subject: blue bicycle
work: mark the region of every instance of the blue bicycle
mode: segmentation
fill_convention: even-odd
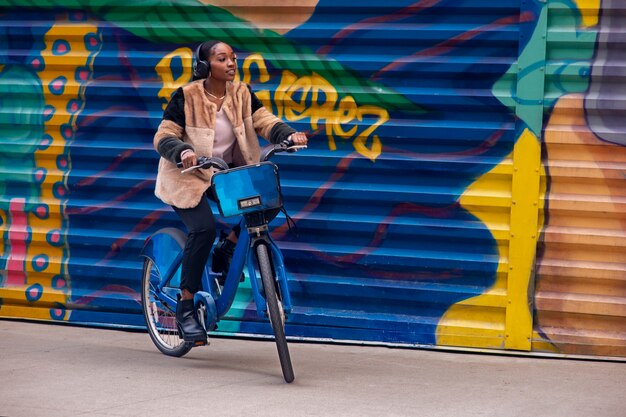
[[[282,254],[270,235],[268,225],[271,215],[283,206],[277,166],[268,160],[274,153],[291,152],[303,147],[294,146],[291,142],[266,147],[263,151],[260,163],[231,169],[219,158],[199,158],[197,165],[186,170],[216,168],[211,185],[217,198],[219,211],[223,217],[240,216],[242,229],[225,280],[206,266],[202,279],[202,290],[195,294],[194,303],[199,320],[208,333],[215,329],[217,323],[228,311],[232,305],[246,265],[257,313],[262,319],[269,318],[274,334],[283,375],[287,383],[295,379],[284,330],[285,321],[292,308]],[[150,337],[160,351],[169,356],[181,357],[190,351],[194,345],[181,339],[176,324],[175,312],[180,293],[181,263],[186,236],[180,229],[166,228],[158,231],[147,239],[141,254],[144,259],[142,282],[142,308]]]

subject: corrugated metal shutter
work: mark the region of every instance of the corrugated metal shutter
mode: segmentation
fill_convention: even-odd
[[[536,328],[553,346],[537,348],[575,354],[626,356],[626,184],[623,177],[626,172],[626,106],[626,69],[624,61],[626,10],[624,2],[604,0],[600,17],[587,8],[585,19],[581,19],[576,33],[567,24],[567,9],[560,7],[551,8],[551,23],[549,27],[546,102],[550,105],[545,136],[544,163],[549,169],[549,188],[546,205],[548,214],[538,264],[536,303]]]
[[[154,0],[131,6],[115,0],[56,2],[12,1],[0,16],[0,86],[12,99],[0,111],[2,131],[4,195],[1,209],[4,236],[0,315],[118,326],[143,326],[138,297],[141,262],[137,255],[145,238],[160,228],[181,225],[174,214],[152,195],[158,155],[152,150],[152,137],[170,93],[190,79],[191,52],[200,41],[220,37],[239,51],[241,79],[251,84],[265,105],[295,128],[312,132],[311,147],[298,155],[278,158],[288,212],[297,220],[298,234],[289,233],[283,216],[276,221],[274,232],[285,254],[295,308],[287,329],[287,335],[326,339],[530,350],[533,314],[527,297],[532,290],[535,241],[543,222],[540,194],[546,185],[539,154],[543,90],[543,56],[524,51],[547,50],[540,33],[548,25],[546,7],[539,1],[503,0],[495,6],[488,0],[367,2],[313,1],[294,6],[275,6],[268,2],[225,2],[220,8],[189,0],[185,3]],[[243,287],[221,332],[268,333],[269,326],[255,321],[249,289]],[[547,340],[542,326],[534,336],[534,349]],[[19,138],[30,148],[14,146]],[[16,125],[25,127],[16,134],[11,128]]]

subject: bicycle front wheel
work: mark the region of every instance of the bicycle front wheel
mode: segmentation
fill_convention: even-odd
[[[266,245],[261,244],[256,247],[256,252],[263,285],[269,318],[274,333],[280,362],[283,375],[286,382],[291,383],[295,378],[289,352],[284,330],[285,319],[282,304],[279,299],[276,289],[274,277]]]
[[[167,356],[181,357],[190,351],[192,347],[190,343],[186,343],[180,338],[176,324],[175,307],[164,303],[157,295],[155,290],[159,284],[161,279],[159,272],[150,258],[145,258],[144,263],[142,281],[142,307],[145,320],[150,337],[158,349]]]

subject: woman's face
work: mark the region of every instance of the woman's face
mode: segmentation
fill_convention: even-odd
[[[218,43],[213,47],[210,59],[211,78],[221,81],[230,81],[234,80],[237,68],[236,61],[236,55],[230,46],[224,43]]]

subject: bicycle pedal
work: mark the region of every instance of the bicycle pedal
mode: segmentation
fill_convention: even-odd
[[[197,341],[193,342],[193,346],[195,347],[199,347],[204,346],[209,344],[208,339],[207,340],[201,341]]]

